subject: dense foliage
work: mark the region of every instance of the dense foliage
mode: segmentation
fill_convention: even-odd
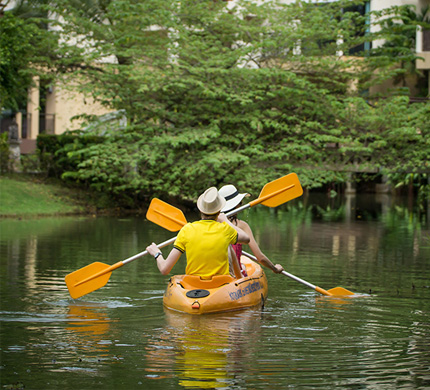
[[[42,17],[46,14],[40,8],[44,1],[39,1],[37,5],[25,7],[19,6],[12,11],[2,13],[3,4],[0,4],[0,109],[10,109],[16,111],[26,106],[27,100],[27,90],[32,84],[32,77],[36,75],[45,76],[58,42],[55,33],[47,31],[46,20]]]
[[[305,0],[285,5],[274,1],[261,4],[249,1],[226,2],[185,0],[180,2],[124,0],[102,1],[64,0],[55,5],[57,28],[61,28],[61,45],[56,50],[55,71],[67,81],[72,79],[79,89],[114,111],[124,113],[128,126],[114,128],[89,118],[88,133],[103,136],[103,142],[64,149],[68,158],[78,162],[77,169],[69,170],[62,177],[79,181],[132,205],[150,195],[193,200],[205,187],[233,182],[241,189],[256,192],[267,182],[292,171],[297,172],[304,186],[311,188],[332,182],[343,182],[354,172],[372,169],[382,173],[430,170],[425,156],[430,155],[428,105],[411,105],[403,90],[377,102],[371,99],[368,87],[408,71],[395,66],[397,58],[388,51],[359,52],[365,42],[384,37],[384,28],[373,36],[365,33],[370,19],[356,12],[364,1],[341,1],[318,6]],[[404,8],[393,8],[391,16],[393,23]],[[360,56],[346,55],[353,51]]]
[[[102,138],[98,136],[85,135],[81,136],[73,134],[65,133],[60,135],[40,134],[37,139],[37,148],[42,169],[50,176],[61,177],[62,174],[68,171],[75,171],[81,161],[79,158],[69,158],[68,153],[87,147],[91,145],[103,142]]]
[[[0,173],[5,173],[9,171],[10,167],[10,153],[8,139],[8,133],[4,133],[0,134]]]

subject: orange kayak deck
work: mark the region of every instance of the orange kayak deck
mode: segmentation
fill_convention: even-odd
[[[246,266],[248,276],[240,279],[235,279],[228,275],[218,275],[209,280],[203,280],[199,276],[189,275],[180,275],[174,276],[169,280],[167,288],[163,297],[163,302],[164,306],[172,310],[178,311],[191,314],[205,314],[239,310],[264,304],[268,293],[268,285],[266,275],[259,264],[242,256],[241,263]]]

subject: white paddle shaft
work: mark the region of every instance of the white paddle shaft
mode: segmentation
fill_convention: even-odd
[[[148,251],[146,250],[133,256],[129,258],[122,261],[123,264],[126,264],[130,262],[148,254]],[[157,245],[159,248],[163,248],[175,242],[177,236],[174,237],[162,243]]]
[[[315,290],[316,288],[316,286],[294,275],[289,273],[284,270],[282,273],[283,274],[288,277],[311,288]],[[255,256],[244,251],[241,252],[247,257],[253,260],[258,262],[258,260]]]

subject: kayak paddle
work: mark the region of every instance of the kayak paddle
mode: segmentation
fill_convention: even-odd
[[[171,205],[156,198],[154,198],[151,202],[150,206],[147,212],[147,219],[171,231],[179,231],[187,222],[186,218],[181,210]],[[314,285],[298,277],[283,270],[282,274],[309,287],[322,294],[328,296],[342,296],[355,295],[354,293],[342,287],[336,287],[329,290],[326,290],[320,287]],[[227,216],[235,214],[239,211],[251,206],[246,205],[231,211],[226,214]],[[242,253],[249,258],[257,262],[258,262],[257,257],[244,251]],[[263,202],[254,202],[254,204],[263,203]],[[265,196],[269,194],[267,193],[262,195]],[[260,193],[260,196],[258,200],[262,197]],[[279,202],[281,200],[277,198]],[[262,194],[264,190],[264,186]]]
[[[180,230],[180,228],[188,222],[181,210],[158,199],[154,198],[151,203],[147,213],[147,219],[171,231],[175,231],[174,229]],[[286,271],[281,271],[284,275],[307,286],[320,293],[327,296],[342,296],[355,295],[354,293],[342,287],[336,287],[329,290],[326,290],[320,287],[314,285]],[[242,253],[247,257],[257,262],[259,261],[255,256],[244,251]],[[237,209],[225,214],[230,215],[237,213]]]
[[[296,173],[292,173],[266,184],[263,188],[258,198],[244,205],[226,213],[227,217],[254,206],[260,204],[270,207],[276,207],[302,195],[303,191]],[[187,221],[182,211],[171,205],[156,198],[154,198],[151,203],[146,215],[147,219],[173,232],[180,230]]]
[[[130,262],[146,255],[148,253],[146,250],[127,259],[118,262],[110,266],[100,262],[95,262],[69,274],[64,278],[70,294],[73,299],[77,299],[102,287],[107,283],[111,275],[112,271]],[[176,236],[158,245],[159,249],[174,243]]]
[[[100,262],[95,262],[69,274],[65,278],[66,285],[72,298],[76,299],[94,291],[106,285],[113,271],[128,263],[148,254],[146,250],[125,260],[116,263],[110,266]],[[263,188],[258,198],[243,206],[226,214],[228,216],[250,207],[252,207],[260,203],[269,207],[275,207],[290,200],[302,195],[303,191],[297,176],[295,173],[287,175],[266,184]],[[153,199],[147,213],[147,218],[171,231],[178,231],[187,221],[181,210],[157,199]],[[162,248],[175,242],[176,237],[157,245]]]
[[[346,289],[341,287],[337,287],[327,290],[320,287],[314,285],[294,275],[289,273],[284,270],[282,274],[311,288],[324,295],[329,296],[342,296],[355,295],[354,293]],[[242,254],[251,259],[257,262],[259,262],[255,256],[244,251],[242,251]]]

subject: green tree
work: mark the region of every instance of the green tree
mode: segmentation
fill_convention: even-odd
[[[0,96],[2,108],[10,108],[16,110],[21,106],[26,103],[27,95],[27,89],[31,83],[31,73],[28,69],[29,62],[31,57],[32,47],[31,43],[27,37],[34,32],[32,26],[28,27],[25,22],[20,20],[10,13],[7,13],[0,18]]]
[[[397,157],[406,151],[410,168],[423,167],[422,154],[430,151],[424,137],[429,129],[420,119],[425,110],[392,98],[374,108],[360,97],[360,89],[351,86],[382,80],[368,77],[377,68],[381,77],[389,77],[396,58],[385,56],[341,56],[371,37],[365,36],[366,17],[343,8],[362,1],[334,2],[320,7],[302,0],[288,5],[275,2],[259,4],[245,0],[236,3],[186,0],[178,3],[155,0],[142,2],[130,0],[88,2],[72,0],[59,3],[54,9],[61,18],[62,40],[57,67],[68,79],[79,80],[78,87],[111,109],[124,112],[129,123],[125,129],[113,130],[95,126],[105,137],[105,142],[68,151],[70,158],[79,158],[78,169],[65,175],[132,204],[152,194],[192,200],[206,187],[230,182],[257,192],[264,183],[291,171],[298,172],[303,185],[312,188],[329,182],[346,180],[347,170],[355,168],[357,156],[362,159],[377,158],[373,163],[385,169],[398,169]],[[417,155],[412,152],[413,147],[421,151]],[[415,122],[408,122],[409,117],[417,118]]]
[[[48,31],[46,14],[41,7],[44,3],[38,0],[31,2],[19,2],[14,9],[7,11],[1,10],[0,15],[0,106],[4,109],[11,109],[16,111],[26,106],[28,88],[32,85],[32,76],[37,75],[45,77],[54,56],[57,38],[53,32]]]
[[[400,65],[395,67],[385,67],[386,71],[391,72],[390,76],[394,79],[395,83],[405,87],[407,77],[413,75],[417,77],[417,86],[426,86],[426,78],[422,71],[417,70],[415,64],[417,58],[416,49],[416,39],[417,27],[420,26],[425,29],[430,28],[430,6],[423,7],[421,10],[416,10],[415,6],[409,5],[390,7],[385,10],[374,13],[375,23],[379,28],[379,31],[374,34],[374,38],[384,39],[384,43],[381,45],[372,49],[370,53],[371,58],[369,62],[373,64],[372,73],[374,73],[376,69],[381,68],[381,63],[386,62],[387,64]],[[428,92],[422,87],[422,92],[423,96],[427,96]]]

